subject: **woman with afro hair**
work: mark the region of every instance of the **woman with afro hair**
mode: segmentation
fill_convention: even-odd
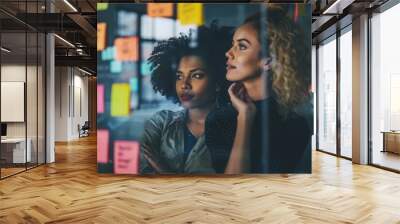
[[[229,28],[219,28],[214,22],[210,27],[202,26],[197,29],[197,39],[193,38],[192,32],[188,35],[182,35],[158,42],[148,60],[151,70],[151,80],[154,90],[167,98],[180,105],[183,109],[178,111],[163,110],[156,113],[146,122],[144,132],[141,138],[140,161],[140,173],[144,174],[149,173],[215,173],[216,169],[211,154],[205,144],[204,125],[209,111],[226,103],[229,99],[227,92],[229,82],[225,79],[226,69],[226,59],[224,54],[229,48],[231,40],[231,33]]]

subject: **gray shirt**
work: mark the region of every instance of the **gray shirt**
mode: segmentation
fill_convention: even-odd
[[[184,130],[187,111],[183,110],[175,112],[167,110],[163,110],[158,112],[154,115],[146,122],[143,134],[141,138],[140,167],[140,173],[155,173],[144,154],[148,155],[156,162],[164,165],[165,169],[161,173],[215,173],[212,163],[211,155],[205,143],[205,136],[203,135],[199,138],[189,154],[186,160],[184,160]]]

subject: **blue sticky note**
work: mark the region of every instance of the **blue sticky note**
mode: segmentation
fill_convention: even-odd
[[[112,73],[120,73],[122,70],[122,63],[119,61],[111,61],[110,65],[110,69]]]
[[[137,92],[138,90],[138,81],[137,77],[133,77],[130,79],[130,83],[131,89],[133,92]]]
[[[108,47],[102,51],[101,56],[103,61],[108,60],[114,60],[115,56],[115,47]]]
[[[149,75],[151,72],[150,68],[150,64],[146,62],[142,62],[141,65],[141,71],[142,75]]]
[[[136,76],[137,72],[137,63],[135,62],[129,62],[125,61],[127,62],[122,62],[122,66],[123,66],[122,68],[124,72],[129,72],[132,76]]]

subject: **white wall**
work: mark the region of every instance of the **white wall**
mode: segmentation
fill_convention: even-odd
[[[26,69],[25,65],[12,64],[7,65],[1,65],[1,81],[11,81],[26,82],[25,78],[26,74]],[[25,137],[25,122],[7,122],[7,137]],[[28,88],[27,97],[27,101],[29,103],[35,101],[30,98],[36,98],[36,89]],[[28,74],[36,74],[36,67],[32,66],[28,66],[27,69]],[[36,114],[27,113],[29,123],[34,120],[36,122]],[[36,100],[34,105],[29,105],[36,107]],[[1,108],[1,110],[7,110],[7,108]],[[33,126],[31,123],[28,128]],[[29,80],[30,85],[32,81],[33,80]],[[36,82],[32,84],[36,85]],[[34,91],[32,92],[28,90]],[[29,130],[28,133],[29,135]]]
[[[26,82],[26,106],[22,109],[26,111],[27,119],[25,122],[7,122],[7,137],[12,138],[24,138],[26,136],[30,139],[33,162],[36,162],[37,154],[35,153],[39,153],[39,163],[44,163],[45,144],[44,133],[45,135],[44,127],[45,123],[44,118],[44,94],[45,90],[43,89],[44,85],[42,67],[38,67],[29,65],[26,68],[25,64],[3,64],[1,67],[1,81],[11,81]],[[1,110],[10,110],[10,108],[1,108]],[[8,96],[2,96],[3,98]],[[25,80],[27,76],[27,81]]]
[[[55,98],[55,120],[56,126],[55,141],[67,141],[79,138],[78,128],[78,124],[83,125],[85,121],[88,121],[88,78],[81,72],[75,68],[69,67],[56,67],[56,80],[55,87],[56,85]]]

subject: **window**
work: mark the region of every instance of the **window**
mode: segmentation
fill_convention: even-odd
[[[334,35],[333,37],[329,38],[326,42],[319,46],[318,51],[318,99],[318,117],[319,115],[318,128],[319,131],[318,136],[318,149],[328,152],[332,153],[336,153],[336,83],[336,40]]]

